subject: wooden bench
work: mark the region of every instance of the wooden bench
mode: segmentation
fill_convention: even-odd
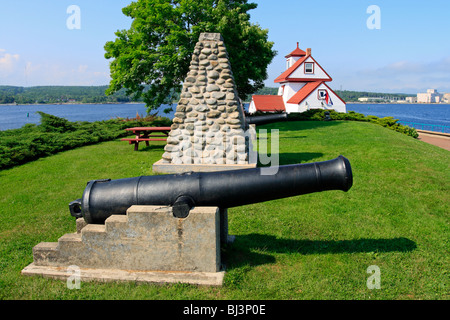
[[[122,138],[121,141],[127,141],[131,144],[135,144],[134,150],[137,151],[140,142],[145,142],[147,147],[149,145],[149,141],[165,141],[167,138],[171,129],[170,127],[136,127],[132,128],[128,128],[124,130],[131,131],[135,134],[135,138]],[[150,135],[153,133],[163,133],[163,135]],[[158,138],[163,137],[165,138]]]

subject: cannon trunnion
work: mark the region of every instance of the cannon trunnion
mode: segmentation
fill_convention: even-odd
[[[109,216],[117,214],[126,214],[126,210],[133,205],[157,205],[172,206],[174,216],[181,218],[187,217],[191,209],[196,206],[214,206],[222,208],[228,208],[328,190],[338,190],[347,191],[351,188],[353,181],[350,163],[345,157],[339,155],[336,159],[320,162],[279,166],[276,174],[264,175],[260,168],[211,172],[191,172],[179,174],[144,176],[113,180],[107,179],[89,181],[81,199],[73,200],[69,205],[71,215],[78,218],[83,217],[88,224],[102,224]]]

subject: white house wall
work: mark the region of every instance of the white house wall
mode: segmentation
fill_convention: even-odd
[[[290,79],[296,78],[299,79],[306,79],[304,78],[313,79],[328,79],[329,77],[319,66],[311,57],[309,57],[287,78]],[[314,63],[314,72],[313,74],[307,73],[305,75],[304,68],[304,64],[310,62]]]
[[[249,105],[248,113],[249,112],[251,114],[255,113],[256,111],[256,107],[254,101],[252,100]]]
[[[286,69],[287,69],[294,65],[301,57],[297,56],[292,56],[288,58],[287,57],[286,64]]]
[[[278,90],[277,96],[278,95],[283,95],[283,88],[281,85]]]
[[[284,86],[283,100],[286,106],[287,101],[301,89],[306,83],[302,82],[303,83],[285,83]]]
[[[286,112],[289,113],[296,113],[305,111],[307,110],[301,110],[301,107],[297,104],[290,104],[286,103],[285,106]]]
[[[334,110],[338,112],[346,113],[346,104],[342,102],[340,98],[323,84],[322,84],[317,88],[305,99],[300,103],[298,108],[299,112],[303,112],[308,110],[308,108],[311,109],[317,108],[330,110]],[[322,89],[327,90],[330,97],[333,103],[332,107],[326,104],[325,100],[318,100],[318,90]]]

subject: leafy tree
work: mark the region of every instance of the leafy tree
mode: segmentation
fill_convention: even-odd
[[[239,95],[243,98],[263,87],[263,82],[267,77],[266,68],[276,54],[272,48],[274,43],[268,41],[268,30],[261,29],[259,25],[250,23],[250,15],[246,12],[257,7],[256,3],[250,3],[246,0],[139,0],[122,9],[123,13],[133,19],[130,29],[116,31],[116,39],[105,44],[105,58],[113,59],[110,63],[111,79],[107,94],[111,94],[125,87],[127,94],[134,94],[137,98],[142,97],[149,110],[157,109],[161,104],[172,102],[173,94],[181,89],[181,84],[188,72],[193,50],[201,32],[216,32],[221,34],[225,42]]]

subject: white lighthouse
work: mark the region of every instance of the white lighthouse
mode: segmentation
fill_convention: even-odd
[[[333,80],[312,56],[310,47],[305,51],[301,50],[297,44],[297,48],[289,54],[285,56],[286,60],[286,69],[281,75],[276,78],[274,82],[281,84],[277,96],[259,95],[252,96],[252,101],[249,107],[249,112],[253,113],[257,111],[270,112],[280,111],[282,109],[288,113],[297,112],[303,112],[312,109],[319,109],[334,110],[338,112],[346,112],[346,103],[325,83]]]

